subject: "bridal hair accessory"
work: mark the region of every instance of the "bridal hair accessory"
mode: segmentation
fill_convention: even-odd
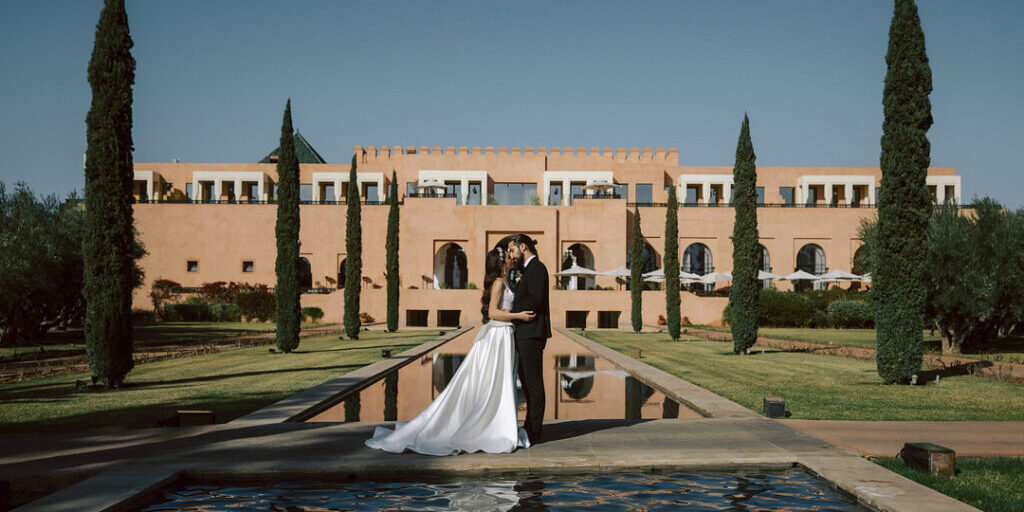
[[[504,250],[499,246],[500,247],[497,247],[498,254],[500,259],[504,260],[505,256],[504,254]]]

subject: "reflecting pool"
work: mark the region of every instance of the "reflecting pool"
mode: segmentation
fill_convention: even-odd
[[[643,383],[581,345],[561,335],[550,338],[544,353],[544,379],[546,394],[545,420],[622,419],[701,418],[700,414],[666,397],[664,393]],[[341,403],[307,420],[314,422],[409,421],[430,404],[451,380],[471,347],[477,328],[443,345],[345,398]],[[516,384],[519,397],[519,420],[525,419],[525,405],[520,384],[517,379]]]
[[[798,469],[758,474],[695,474],[679,473],[657,474],[632,473],[599,475],[567,475],[534,477],[523,480],[472,480],[431,483],[413,482],[285,483],[255,487],[222,487],[206,485],[193,485],[165,494],[163,502],[143,508],[144,512],[171,511],[275,511],[302,512],[327,511],[394,511],[401,510],[482,512],[487,511],[667,511],[865,511],[851,499],[834,491],[825,483]]]

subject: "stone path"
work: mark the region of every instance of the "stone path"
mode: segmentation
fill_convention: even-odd
[[[0,437],[0,479],[70,468],[102,467],[102,473],[17,509],[28,512],[125,510],[184,478],[194,482],[274,481],[304,479],[382,478],[494,474],[593,473],[656,468],[666,470],[701,471],[804,467],[876,510],[952,512],[977,510],[915,483],[784,422],[767,419],[732,402],[559,328],[556,336],[570,337],[614,363],[712,417],[696,419],[562,421],[546,424],[543,444],[509,454],[468,454],[446,457],[383,453],[363,446],[376,425],[367,423],[300,423],[281,419],[294,418],[302,400],[293,397],[228,424],[172,432],[149,430],[116,435],[101,434],[47,440],[45,436]],[[299,394],[318,399],[347,385],[340,379],[354,380],[351,374]],[[370,375],[415,356],[414,349],[356,371]]]

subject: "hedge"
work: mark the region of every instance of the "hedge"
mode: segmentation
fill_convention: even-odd
[[[324,314],[323,310],[318,307],[305,307],[301,309],[301,313],[304,318],[307,317],[314,323],[316,323],[323,318]]]
[[[165,317],[167,321],[176,322],[193,322],[210,321],[212,317],[209,304],[201,303],[173,303],[165,305]]]
[[[217,303],[211,305],[209,309],[212,320],[222,322],[239,322],[241,319],[241,310],[238,305],[231,303]]]
[[[833,302],[828,305],[828,317],[833,327],[844,328],[874,328],[874,311],[872,306],[868,302],[856,300],[839,300]]]
[[[274,294],[264,287],[240,292],[237,298],[237,304],[240,309],[240,314],[251,320],[266,321],[274,320],[276,312],[276,300]]]

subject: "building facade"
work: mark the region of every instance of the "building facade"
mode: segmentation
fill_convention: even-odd
[[[400,320],[406,325],[455,325],[479,322],[484,255],[502,236],[525,232],[538,240],[539,256],[552,272],[573,263],[599,272],[629,266],[627,251],[634,211],[641,215],[645,270],[662,268],[667,191],[674,186],[680,199],[679,244],[682,269],[697,274],[732,270],[732,167],[680,166],[677,149],[602,148],[356,147],[358,193],[362,199],[363,283],[344,283],[346,198],[350,164],[326,164],[299,134],[295,138],[300,151],[301,253],[305,265],[303,306],[321,306],[328,321],[341,321],[343,305],[342,286],[361,286],[361,309],[380,321],[385,317],[385,239],[388,210],[386,194],[394,170],[400,195]],[[146,274],[146,284],[135,292],[135,308],[151,308],[148,295],[154,279],[170,279],[190,287],[221,280],[274,285],[276,159],[273,153],[261,163],[135,163],[135,222],[148,254],[140,263]],[[817,275],[835,269],[853,271],[861,241],[856,231],[862,219],[875,217],[881,172],[877,167],[757,167],[758,219],[763,269],[785,276],[799,268]],[[630,299],[622,277],[552,278],[551,307],[554,320],[595,328],[629,323]],[[694,323],[718,323],[728,298],[711,293],[711,285],[692,285],[682,292],[682,315]],[[936,202],[961,201],[961,181],[952,168],[929,168],[927,181]],[[644,291],[644,322],[654,324],[664,312],[664,291]],[[769,285],[788,290],[791,283],[777,280]]]

